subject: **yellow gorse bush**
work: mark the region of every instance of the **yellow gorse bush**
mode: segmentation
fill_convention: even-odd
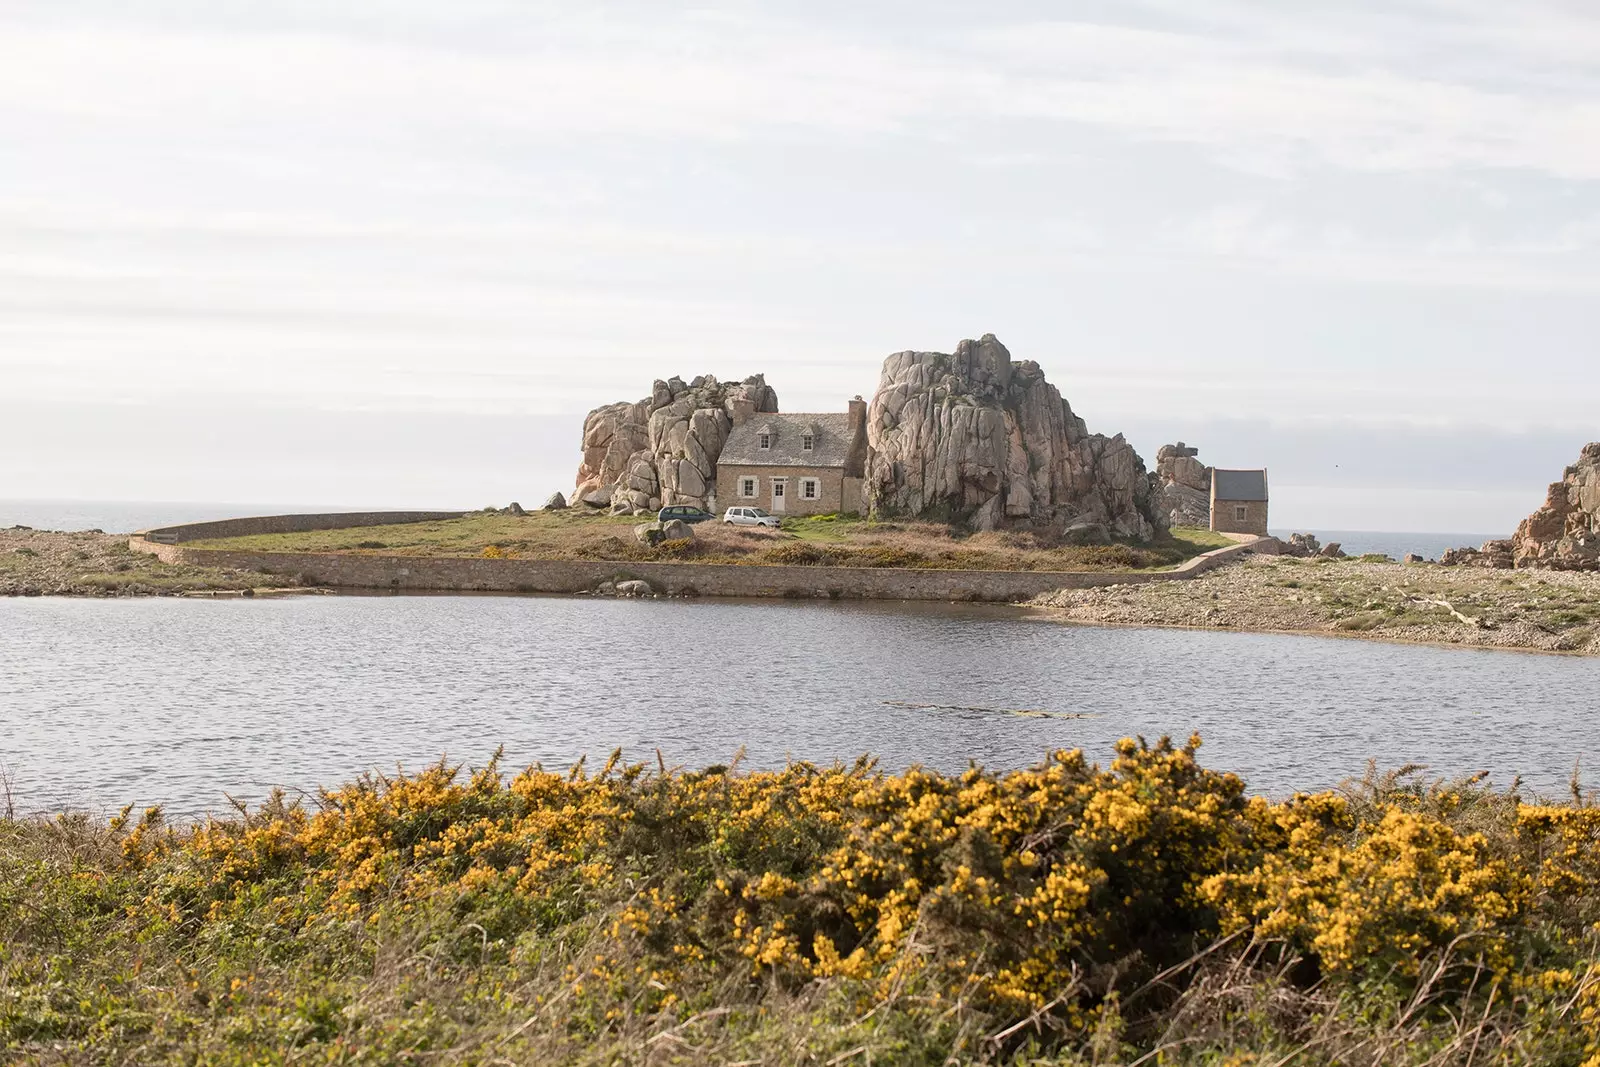
[[[1381,980],[1408,988],[1463,973],[1462,992],[1503,987],[1520,1003],[1565,1004],[1560,1019],[1600,1026],[1600,969],[1593,966],[1600,913],[1600,810],[1509,803],[1515,832],[1491,837],[1469,825],[1478,801],[1443,788],[1361,799],[1330,792],[1275,803],[1247,796],[1239,778],[1199,766],[1196,737],[1184,745],[1124,740],[1103,769],[1072,750],[1015,773],[884,773],[866,759],[849,766],[674,773],[611,759],[599,772],[528,770],[506,779],[496,763],[466,776],[442,764],[413,775],[366,778],[321,795],[313,811],[275,797],[261,810],[188,828],[168,828],[156,811],[115,821],[122,869],[143,895],[128,911],[147,926],[143,937],[213,938],[246,930],[263,945],[320,931],[338,939],[420,922],[455,931],[469,926],[471,950],[515,970],[541,964],[550,950],[542,937],[583,920],[598,933],[562,963],[570,999],[602,1030],[624,1013],[689,1013],[729,981],[796,992],[821,982],[846,984],[863,1009],[909,995],[933,1012],[973,1009],[999,1021],[1050,1018],[1058,1033],[1088,1035],[1116,1021],[1121,990],[1166,980],[1222,937],[1285,961],[1300,959],[1326,982]],[[230,999],[252,996],[248,976],[225,988]]]

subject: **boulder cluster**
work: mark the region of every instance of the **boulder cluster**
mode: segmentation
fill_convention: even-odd
[[[1162,446],[1157,453],[1157,509],[1167,516],[1170,526],[1208,527],[1210,523],[1210,501],[1212,469],[1197,459],[1199,450],[1180,441],[1175,444]]]
[[[1600,571],[1600,441],[1583,446],[1578,462],[1565,469],[1562,480],[1548,486],[1546,503],[1521,523],[1511,539],[1487,541],[1480,549],[1460,548],[1447,550],[1441,557],[1440,564],[1487,567],[1499,569],[1526,568],[1583,571]]]
[[[1346,557],[1339,542],[1331,542],[1325,546],[1311,533],[1292,533],[1287,540],[1279,539],[1276,555],[1300,558],[1309,558],[1316,557],[1338,559]]]
[[[1103,526],[1114,534],[1146,540],[1168,524],[1154,506],[1154,489],[1142,460],[1123,437],[1091,434],[1034,361],[1013,362],[1007,349],[991,334],[977,341],[962,341],[953,354],[905,351],[888,357],[868,412],[867,501],[876,514],[938,519],[987,531],[1012,523],[1050,524],[1066,528]]]
[[[622,402],[596,409],[586,417],[583,434],[583,460],[578,473],[574,502],[623,514],[647,514],[674,503],[710,508],[715,490],[717,461],[734,422],[745,414],[778,411],[777,395],[759,374],[740,383],[722,383],[707,374],[686,383],[679,377],[654,383],[651,396],[632,403]]]
[[[962,341],[953,354],[906,351],[888,357],[868,412],[867,507],[878,515],[939,520],[983,531],[1010,525],[1050,525],[1067,532],[1088,531],[1147,540],[1169,525],[1169,515],[1157,502],[1157,484],[1124,437],[1091,434],[1034,361],[1015,362],[993,334],[981,339]],[[732,426],[757,413],[778,411],[776,394],[760,375],[727,385],[709,376],[655,382],[650,398],[598,408],[585,419],[582,461],[572,504],[642,515],[669,504],[689,504],[715,511],[716,465]]]

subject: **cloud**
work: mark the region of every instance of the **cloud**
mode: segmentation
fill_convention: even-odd
[[[1582,3],[1360,0],[1336,4],[1161,0],[1063,6],[1028,0],[986,4],[769,0],[717,11],[641,3],[537,3],[525,0],[285,0],[267,5],[178,0],[62,0],[0,7],[0,373],[31,399],[84,402],[275,403],[287,408],[520,418],[640,395],[658,373],[771,374],[789,407],[830,408],[872,385],[883,354],[995,331],[1023,358],[1037,358],[1096,430],[1224,413],[1287,428],[1327,421],[1349,430],[1433,424],[1579,427],[1592,424],[1594,291],[1600,289],[1598,13]]]
[[[378,19],[262,17],[262,26],[205,18],[199,7],[179,5],[183,20],[98,19],[15,20],[0,41],[0,106],[66,120],[94,118],[147,128],[164,128],[176,118],[228,136],[335,142],[335,130],[370,144],[403,145],[461,127],[537,139],[618,135],[714,140],[828,135],[945,138],[962,123],[1017,119],[1091,125],[1125,136],[1203,146],[1224,160],[1286,159],[1301,167],[1323,165],[1378,172],[1452,168],[1522,168],[1563,178],[1600,178],[1600,105],[1580,42],[1600,43],[1600,21],[1547,6],[1412,3],[1335,16],[1297,5],[1225,5],[1206,23],[1168,8],[1169,26],[1157,29],[1083,20],[1023,19],[974,31],[928,18],[923,31],[891,34],[771,13],[735,16],[655,7],[615,18],[604,9],[541,9],[514,21],[518,32],[495,34],[497,5],[479,6],[440,36],[401,20],[398,33]]]

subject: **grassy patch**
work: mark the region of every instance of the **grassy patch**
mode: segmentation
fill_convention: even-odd
[[[875,522],[856,516],[789,517],[779,532],[709,523],[697,524],[693,541],[654,546],[640,545],[631,532],[640,519],[573,510],[514,516],[478,512],[460,519],[404,525],[254,536],[192,543],[185,547],[250,551],[377,553],[402,556],[463,557],[626,562],[673,561],[729,564],[1003,570],[1132,570],[1168,567],[1232,541],[1205,530],[1180,530],[1153,543],[1070,544],[1055,532],[1032,530],[973,533],[927,522]]]
[[[1193,547],[1197,554],[1233,545],[1238,543],[1224,534],[1199,527],[1173,527],[1169,534],[1174,541]]]

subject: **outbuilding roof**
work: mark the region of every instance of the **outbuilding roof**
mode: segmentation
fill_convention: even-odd
[[[717,461],[719,465],[842,468],[847,466],[855,433],[849,413],[804,414],[762,413],[758,418],[734,428]],[[804,439],[809,434],[813,439],[812,450],[804,450]],[[767,449],[760,448],[763,433],[769,437]]]
[[[1252,502],[1251,501],[1268,501],[1267,474],[1266,469],[1254,470],[1235,470],[1213,469],[1213,497],[1217,500]]]

